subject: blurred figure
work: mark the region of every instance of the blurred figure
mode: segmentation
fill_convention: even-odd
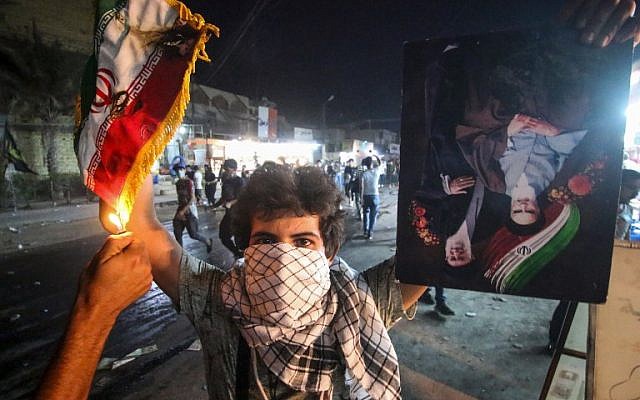
[[[372,157],[367,157],[362,160],[362,164],[366,169],[363,173],[361,178],[363,226],[363,233],[365,237],[370,240],[373,238],[373,230],[375,226],[380,201],[379,194],[379,181],[381,172],[379,167],[380,163],[380,159],[374,155],[378,163],[374,163]]]
[[[243,254],[236,245],[233,239],[233,235],[231,229],[231,208],[236,202],[238,196],[244,185],[243,179],[236,174],[237,168],[237,162],[233,159],[226,159],[222,165],[223,173],[221,178],[222,182],[221,198],[215,203],[213,207],[223,206],[225,209],[225,214],[220,223],[219,230],[219,237],[221,241],[233,254],[237,258],[241,258]]]
[[[204,187],[203,180],[203,175],[200,169],[197,165],[193,167],[193,175],[194,189],[196,201],[199,206],[202,203]]]
[[[189,235],[192,239],[197,240],[206,245],[208,254],[212,249],[212,240],[206,238],[199,233],[198,226],[198,213],[196,205],[194,202],[194,195],[193,182],[185,176],[184,169],[178,168],[178,175],[179,177],[176,183],[176,190],[178,198],[178,208],[173,219],[173,230],[176,241],[182,246],[183,245],[182,238],[185,227]]]
[[[208,163],[205,167],[204,182],[205,180],[205,193],[207,200],[208,205],[212,207],[215,203],[215,195],[217,188],[217,177]]]
[[[356,216],[358,221],[362,220],[362,212],[361,203],[362,191],[361,178],[363,171],[362,167],[358,168],[354,168],[350,187],[350,191],[356,210]]]
[[[621,186],[620,190],[618,211],[616,223],[615,236],[616,239],[629,240],[629,233],[631,225],[633,221],[632,216],[632,209],[629,204],[632,199],[636,198],[640,189],[640,173],[636,171],[628,169],[624,169],[622,172]]]
[[[350,205],[352,204],[351,190],[352,180],[355,174],[355,169],[356,169],[353,165],[354,161],[353,159],[349,159],[346,164],[343,175],[344,179],[344,191]]]

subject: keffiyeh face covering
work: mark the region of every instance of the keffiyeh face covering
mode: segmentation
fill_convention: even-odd
[[[250,307],[243,307],[242,314],[252,320],[260,321],[286,329],[296,329],[309,323],[315,322],[323,312],[321,301],[325,296],[330,286],[329,264],[325,255],[321,252],[303,248],[299,248],[284,243],[250,246],[245,252],[245,287]]]
[[[222,283],[222,299],[248,345],[254,349],[268,369],[284,383],[297,390],[311,392],[332,391],[332,374],[342,359],[347,369],[347,380],[351,388],[351,399],[400,399],[399,369],[395,351],[365,281],[337,257],[330,266],[323,252],[293,246],[285,243],[252,245],[245,250],[245,266],[233,269]]]

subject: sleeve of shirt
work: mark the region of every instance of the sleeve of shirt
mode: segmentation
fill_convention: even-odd
[[[411,319],[415,316],[417,309],[417,302],[413,305],[405,312],[403,309],[403,301],[399,283],[396,279],[395,274],[395,257],[392,257],[373,267],[363,272],[362,275],[368,285],[373,297],[382,320],[387,328],[391,328],[397,321],[404,317]]]
[[[176,306],[177,310],[185,314],[193,322],[198,321],[209,315],[213,312],[219,312],[223,310],[223,306],[219,292],[220,284],[226,272],[216,267],[194,257],[183,250],[180,265],[179,290],[179,302]]]

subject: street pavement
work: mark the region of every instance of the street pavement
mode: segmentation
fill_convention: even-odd
[[[556,304],[552,301],[447,290],[450,305],[458,312],[456,316],[445,318],[422,304],[414,321],[401,321],[390,331],[400,360],[404,399],[536,399],[551,359],[543,352],[548,321]],[[74,297],[80,270],[101,245],[106,235],[97,222],[97,204],[78,200],[68,206],[50,207],[45,204],[35,205],[33,209],[0,213],[1,251],[0,278],[0,399],[26,399],[33,391],[63,332]],[[201,351],[188,350],[196,338],[195,332],[184,316],[176,314],[167,296],[154,285],[148,293],[122,313],[107,342],[103,356],[118,359],[137,349],[155,345],[157,350],[139,357],[116,369],[97,371],[91,399],[140,399],[157,398],[197,400],[207,398]],[[373,241],[365,239],[353,209],[347,205],[347,239],[339,254],[353,267],[362,270],[393,255],[395,251],[396,209],[397,189],[386,188],[382,190],[380,214]],[[214,250],[207,255],[202,244],[185,237],[184,244],[187,251],[218,266],[228,267],[233,259],[217,238],[217,227],[224,212],[200,209],[201,230],[205,236],[214,237]],[[168,229],[175,208],[174,195],[155,196],[158,215]]]

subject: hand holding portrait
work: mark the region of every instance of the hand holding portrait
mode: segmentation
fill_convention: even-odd
[[[580,40],[584,43],[602,47],[609,45],[612,41],[623,42],[633,38],[634,46],[640,42],[640,25],[637,18],[632,18],[636,9],[635,0],[567,0],[559,16],[560,20],[577,29],[580,33]]]

